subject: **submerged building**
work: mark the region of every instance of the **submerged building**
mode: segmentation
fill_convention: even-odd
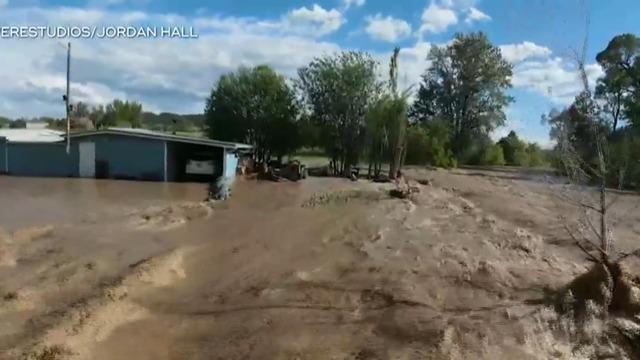
[[[220,176],[234,177],[240,154],[252,150],[250,145],[192,137],[172,135],[141,129],[109,128],[101,130],[71,133],[69,153],[65,133],[48,129],[0,129],[0,173],[18,176],[105,178],[116,179],[180,182],[185,181],[210,181]]]

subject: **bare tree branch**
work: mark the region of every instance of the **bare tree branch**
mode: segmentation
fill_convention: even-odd
[[[633,256],[640,257],[640,249],[638,249],[634,251],[629,253],[621,253],[619,258],[618,258],[616,262],[620,262],[624,260],[629,257]]]
[[[569,203],[574,206],[579,207],[585,208],[596,212],[599,213],[602,211],[595,206],[596,205],[591,205],[585,202],[578,199],[575,199],[567,195],[560,193],[556,195],[561,199]]]
[[[585,210],[585,216],[586,222],[589,226],[590,230],[591,229],[598,239],[600,239],[602,235],[599,233],[593,224],[589,215],[588,215]]]
[[[567,232],[574,242],[578,247],[581,250],[592,260],[597,263],[601,262],[598,258],[585,248],[581,240],[580,240],[575,236],[573,232],[569,227],[568,225],[564,224],[563,225],[564,227]],[[602,252],[603,251],[596,246],[593,246],[597,249]],[[590,242],[589,243],[591,245],[595,245]]]

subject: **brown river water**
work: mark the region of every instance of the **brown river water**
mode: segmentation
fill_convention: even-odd
[[[168,359],[528,359],[574,359],[573,345],[545,324],[555,321],[552,310],[531,305],[528,300],[543,298],[546,288],[560,288],[588,267],[567,236],[558,231],[558,214],[572,214],[566,204],[556,202],[547,185],[517,174],[498,171],[413,171],[410,176],[430,179],[430,185],[417,185],[420,191],[411,201],[389,198],[389,185],[314,177],[298,183],[273,183],[239,179],[227,202],[205,203],[207,184],[171,184],[99,180],[0,177],[0,355],[0,359]],[[620,199],[621,212],[631,213],[614,228],[624,249],[634,247],[640,234],[640,218],[630,210],[639,198],[631,196]]]

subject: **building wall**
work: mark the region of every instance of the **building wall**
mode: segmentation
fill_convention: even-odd
[[[6,167],[7,153],[6,154],[7,143],[6,138],[2,137],[0,137],[0,174],[3,174],[8,172]]]
[[[164,180],[164,160],[165,142],[161,140],[134,137],[128,136],[108,134],[99,134],[91,136],[83,137],[74,139],[75,143],[89,141],[95,142],[96,146],[96,175],[110,178],[123,179],[132,179],[162,181]],[[102,170],[106,170],[106,174],[100,174]]]
[[[89,136],[73,138],[71,142],[71,153],[67,156],[65,143],[36,143],[6,142],[4,138],[0,138],[0,173],[4,173],[7,162],[10,175],[23,176],[79,177],[79,142],[94,142],[96,155],[96,177],[164,181],[166,172],[167,181],[212,181],[209,177],[189,176],[183,173],[187,158],[201,159],[204,154],[214,159],[216,168],[216,176],[223,175],[229,178],[234,178],[238,161],[237,155],[233,152],[222,148],[191,144],[175,143],[169,141],[111,134],[98,134]]]
[[[66,154],[66,143],[7,143],[5,148],[8,165],[9,174],[18,176],[73,177],[78,176],[78,146],[72,143],[70,154]]]
[[[238,164],[238,156],[235,152],[227,150],[225,154],[225,177],[230,178],[235,178],[237,166]]]

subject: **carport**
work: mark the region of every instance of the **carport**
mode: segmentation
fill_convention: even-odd
[[[79,156],[78,172],[81,177],[114,178],[119,179],[183,182],[209,182],[220,176],[234,178],[239,157],[242,152],[251,150],[251,146],[244,144],[192,137],[165,134],[143,129],[108,128],[108,129],[71,134],[72,143],[77,143]]]

